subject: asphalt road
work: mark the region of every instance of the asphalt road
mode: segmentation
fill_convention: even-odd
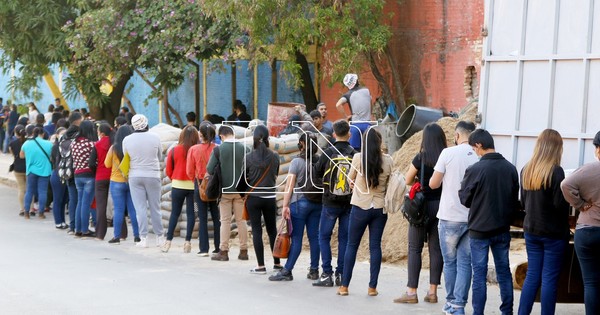
[[[51,215],[44,220],[34,217],[28,221],[17,215],[16,190],[0,184],[0,314],[272,314],[441,314],[442,302],[435,304],[421,303],[414,305],[399,305],[391,302],[403,292],[406,281],[406,267],[384,265],[379,280],[379,297],[367,297],[368,263],[357,262],[348,297],[335,296],[336,288],[316,288],[305,278],[308,253],[303,253],[294,270],[295,281],[279,283],[269,282],[265,275],[252,275],[247,271],[255,266],[253,250],[249,261],[237,261],[237,248],[232,249],[229,262],[215,262],[205,257],[198,257],[194,254],[184,254],[182,250],[183,239],[176,238],[170,252],[164,255],[157,247],[141,249],[135,247],[131,238],[117,246],[91,239],[77,239],[63,231],[55,229]],[[497,286],[489,286],[486,314],[499,314],[499,291]],[[557,314],[580,314],[584,312],[582,305],[558,305]],[[423,269],[419,292],[421,299],[426,293],[428,271]],[[148,244],[154,244],[154,237],[150,235]],[[440,289],[438,295],[443,300],[444,290]],[[535,304],[534,313],[539,313],[539,304]],[[266,259],[267,267],[272,266],[272,260]],[[518,301],[519,292],[515,291],[515,301]],[[113,234],[110,229],[106,239]],[[192,245],[197,249],[197,239]],[[467,306],[467,313],[473,310]]]

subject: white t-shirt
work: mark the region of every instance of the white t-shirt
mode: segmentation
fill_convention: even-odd
[[[437,217],[443,220],[455,222],[467,222],[469,209],[462,205],[458,195],[465,172],[467,168],[479,160],[477,156],[469,144],[461,144],[460,145],[444,149],[441,153],[433,170],[444,174],[442,185],[442,192]]]

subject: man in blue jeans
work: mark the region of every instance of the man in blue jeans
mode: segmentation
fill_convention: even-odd
[[[468,143],[468,137],[475,128],[474,123],[461,121],[456,125],[454,138],[455,146],[447,148],[442,151],[434,168],[434,173],[430,180],[429,185],[433,190],[442,187],[442,192],[437,217],[439,221],[438,226],[440,246],[443,258],[446,295],[446,302],[443,308],[443,312],[448,315],[453,314],[460,315],[464,314],[464,308],[467,302],[471,281],[472,270],[471,261],[471,255],[467,225],[469,209],[461,204],[458,195],[466,169],[478,161],[478,157]]]
[[[331,237],[336,221],[339,221],[338,226],[338,250],[337,267],[335,273],[335,282],[336,286],[341,286],[341,276],[344,266],[343,262],[348,241],[348,234],[349,216],[351,208],[350,201],[352,194],[349,188],[342,191],[334,189],[345,185],[341,182],[334,183],[329,181],[331,172],[337,172],[338,176],[333,176],[344,181],[350,169],[347,169],[346,175],[341,174],[341,168],[333,167],[332,159],[345,158],[351,159],[357,151],[352,147],[348,141],[350,137],[350,125],[346,120],[340,119],[333,124],[333,135],[336,141],[332,146],[324,150],[315,166],[315,175],[319,178],[324,178],[323,184],[324,192],[322,201],[323,207],[321,212],[319,234],[319,244],[321,253],[322,265],[322,273],[320,278],[313,283],[313,286],[326,287],[333,287],[334,281],[334,274],[331,262],[332,258],[331,245]]]
[[[469,144],[481,159],[466,170],[459,195],[462,204],[470,209],[468,220],[472,265],[473,269],[472,302],[475,315],[483,315],[487,297],[486,279],[488,268],[488,260],[490,248],[493,255],[497,278],[500,287],[501,301],[500,310],[502,314],[513,314],[513,292],[512,277],[509,265],[509,258],[510,236],[509,231],[511,220],[515,212],[519,207],[518,193],[519,189],[519,178],[516,168],[500,154],[495,152],[493,139],[489,132],[482,129],[476,129],[469,137]]]

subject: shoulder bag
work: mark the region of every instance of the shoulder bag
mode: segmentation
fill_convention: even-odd
[[[255,188],[255,187],[261,183],[268,173],[271,167],[270,163],[262,175],[259,179],[252,187],[249,191],[246,192],[243,198],[244,204],[242,216],[243,221],[244,220],[249,220],[249,216],[247,208],[247,200],[250,194]],[[240,181],[244,180],[245,182],[245,179],[241,178]]]
[[[289,253],[291,245],[291,239],[292,227],[291,220],[282,218],[279,225],[276,238],[273,249],[273,256],[276,258],[288,258]]]
[[[423,190],[424,184],[424,162],[421,155],[421,167],[420,171],[419,182],[414,184],[409,193],[404,196],[404,201],[402,207],[402,212],[403,216],[407,219],[410,224],[416,227],[420,227],[426,225],[429,219],[427,213],[426,215],[425,206],[426,202],[425,197]]]

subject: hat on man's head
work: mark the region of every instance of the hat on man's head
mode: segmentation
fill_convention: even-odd
[[[148,120],[145,115],[139,114],[137,114],[132,117],[131,122],[133,129],[137,131],[142,130],[144,130],[148,125]]]
[[[343,84],[350,89],[354,88],[358,80],[358,78],[357,74],[349,73],[350,74],[346,74],[343,80]]]

